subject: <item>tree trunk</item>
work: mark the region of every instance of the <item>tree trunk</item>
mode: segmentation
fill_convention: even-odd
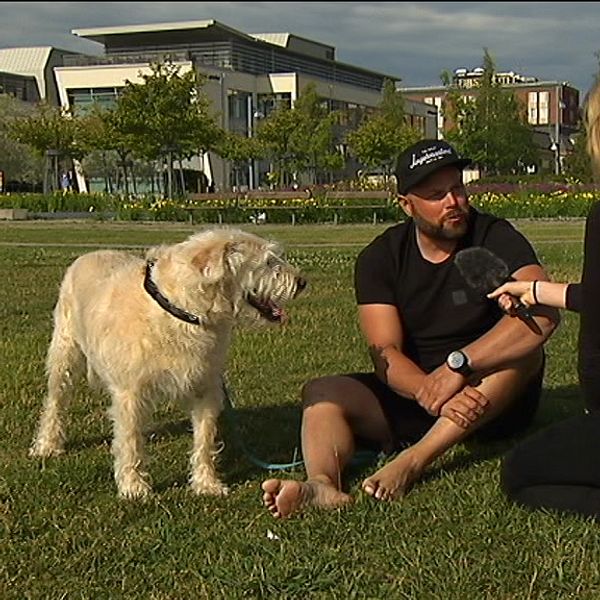
[[[111,183],[110,172],[109,172],[106,160],[106,152],[101,153],[102,158],[103,170],[105,185],[105,190],[107,193],[112,194]]]
[[[137,195],[137,187],[136,176],[135,171],[133,163],[130,170],[131,171],[133,191],[134,195]]]
[[[60,188],[59,183],[59,175],[58,160],[58,156],[54,156],[54,177],[53,190],[57,190]]]
[[[182,162],[181,158],[178,159],[179,165],[180,178],[181,186],[181,193],[183,198],[187,197],[186,196],[186,191],[185,180]]]
[[[48,188],[48,174],[49,166],[48,155],[44,155],[44,174],[43,187],[43,191],[44,195],[47,195],[49,191]]]
[[[168,199],[172,199],[173,195],[173,183],[172,160],[172,154],[169,150],[167,157],[168,164],[167,165],[167,185]]]
[[[126,163],[123,160],[123,166],[122,164],[125,189],[125,193],[128,197],[129,195],[129,189],[128,172]]]

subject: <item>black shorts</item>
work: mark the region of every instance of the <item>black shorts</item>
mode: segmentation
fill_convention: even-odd
[[[378,399],[393,435],[396,451],[416,442],[423,437],[436,421],[437,417],[431,415],[414,400],[398,395],[372,373],[352,373],[347,375],[365,385]],[[522,433],[531,425],[538,408],[541,394],[544,372],[544,366],[531,380],[521,395],[504,411],[494,419],[475,431],[471,437],[481,441],[490,441],[504,439]],[[361,444],[371,446],[366,440],[360,440]]]

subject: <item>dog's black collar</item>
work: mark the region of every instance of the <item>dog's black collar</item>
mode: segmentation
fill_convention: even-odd
[[[148,260],[146,264],[144,283],[144,288],[149,295],[165,310],[177,318],[187,323],[198,325],[202,322],[201,318],[173,305],[158,289],[155,283],[152,279],[152,269],[155,264],[154,260]]]

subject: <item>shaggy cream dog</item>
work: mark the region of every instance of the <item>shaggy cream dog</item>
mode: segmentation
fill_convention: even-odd
[[[146,469],[143,429],[157,400],[166,397],[179,400],[189,409],[193,430],[190,485],[197,494],[225,495],[228,490],[219,479],[213,460],[216,451],[217,419],[223,407],[222,376],[234,323],[242,320],[256,322],[281,322],[284,317],[282,306],[307,285],[295,269],[282,258],[281,248],[276,244],[240,230],[221,228],[199,233],[178,244],[151,248],[144,259],[122,251],[97,251],[80,256],[66,271],[54,312],[54,330],[47,356],[48,394],[30,454],[36,457],[48,457],[62,453],[65,441],[64,414],[75,379],[87,369],[88,380],[99,380],[113,397],[110,412],[114,425],[113,455],[115,478],[120,496],[131,498],[144,497],[152,489]]]

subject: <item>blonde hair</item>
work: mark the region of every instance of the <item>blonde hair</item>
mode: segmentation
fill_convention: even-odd
[[[587,136],[587,151],[591,159],[592,165],[595,172],[600,173],[600,78],[588,92],[585,103],[585,110],[584,117]]]

